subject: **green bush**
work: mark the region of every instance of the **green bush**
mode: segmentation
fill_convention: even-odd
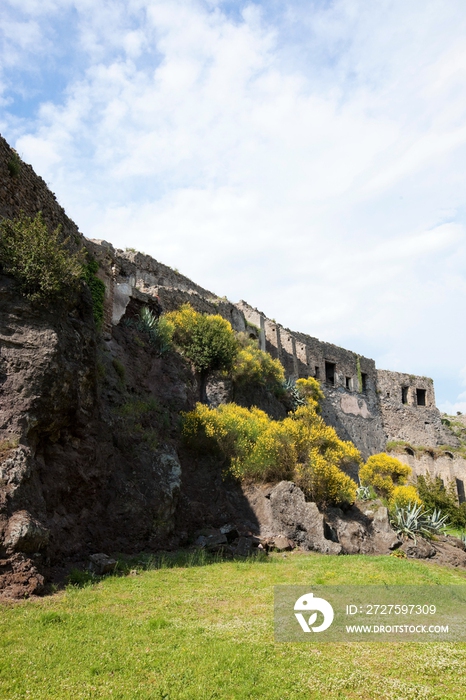
[[[379,495],[390,499],[396,486],[404,485],[412,471],[410,467],[399,460],[384,453],[380,453],[370,457],[367,461],[361,468],[359,472],[359,477],[361,485],[366,485],[373,486],[377,493]]]
[[[21,168],[21,161],[17,153],[15,151],[9,161],[8,159],[7,166],[8,170],[11,177],[16,177],[19,175]]]
[[[21,292],[33,302],[48,303],[64,298],[71,299],[78,288],[82,274],[82,253],[71,253],[66,246],[67,241],[62,240],[60,227],[49,233],[40,211],[35,218],[31,218],[22,213],[15,221],[4,219],[0,224],[0,259],[3,271],[17,280]]]
[[[433,510],[439,510],[444,514],[448,516],[450,526],[456,529],[461,529],[466,527],[466,503],[458,505],[454,483],[451,480],[446,487],[440,477],[433,477],[428,474],[417,477],[417,488],[420,496],[426,507]]]
[[[95,260],[91,260],[83,269],[83,277],[89,287],[92,296],[93,312],[95,323],[98,330],[102,327],[104,312],[105,284],[96,274],[99,268],[98,262]]]
[[[166,323],[171,325],[173,329],[173,342],[182,354],[191,362],[198,373],[204,375],[213,370],[231,370],[238,353],[238,343],[230,323],[219,315],[203,315],[195,311],[189,304],[184,304],[179,310],[171,312],[165,315]]]

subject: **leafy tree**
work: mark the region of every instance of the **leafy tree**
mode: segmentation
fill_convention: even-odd
[[[204,397],[206,379],[209,372],[216,370],[231,370],[238,353],[238,343],[234,332],[229,322],[219,315],[203,315],[197,312],[188,304],[184,304],[179,310],[167,313],[165,317],[167,324],[171,324],[173,329],[172,338],[174,344],[177,348],[192,364],[201,379],[201,398]]]
[[[28,217],[23,213],[15,220],[4,219],[0,224],[0,262],[4,272],[17,280],[21,292],[31,301],[45,303],[64,298],[71,298],[77,289],[82,275],[83,261],[81,253],[71,253],[67,247],[67,241],[62,239],[60,226],[50,233],[40,211],[34,218]]]

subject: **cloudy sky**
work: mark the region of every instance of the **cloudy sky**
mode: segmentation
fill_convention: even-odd
[[[0,10],[0,131],[47,182],[86,236],[106,239],[118,247],[134,247],[179,270],[203,286],[234,301],[243,298],[283,324],[374,358],[380,368],[433,376],[441,409],[466,412],[466,279],[466,7],[463,0],[333,0],[2,0]]]

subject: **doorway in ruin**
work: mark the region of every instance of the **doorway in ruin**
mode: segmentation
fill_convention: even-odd
[[[335,363],[325,361],[325,376],[326,382],[332,385],[336,384],[335,383],[335,367],[336,367]]]

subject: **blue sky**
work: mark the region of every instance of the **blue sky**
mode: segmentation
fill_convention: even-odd
[[[465,306],[466,222],[465,199],[466,166],[466,9],[462,0],[420,2],[343,0],[333,2],[176,0],[3,0],[0,12],[0,131],[51,187],[86,236],[106,239],[118,247],[133,246],[178,269],[200,284],[235,301],[242,297],[285,325],[374,358],[379,367],[433,376],[439,405],[447,411],[466,410]]]

